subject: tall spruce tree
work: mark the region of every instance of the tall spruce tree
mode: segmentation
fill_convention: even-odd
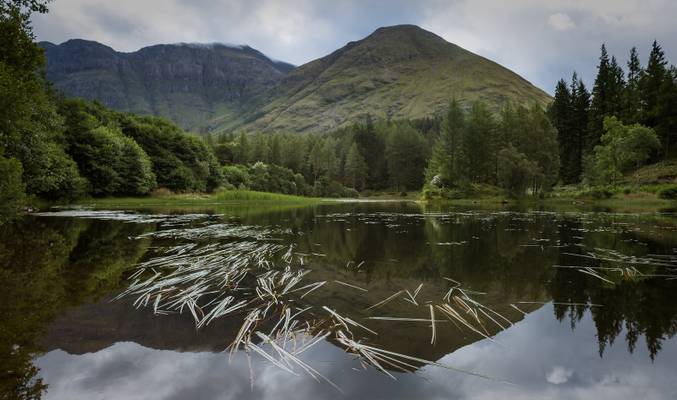
[[[657,123],[655,130],[658,135],[662,145],[661,149],[664,159],[670,157],[674,151],[673,147],[677,139],[677,69],[673,65],[666,73],[662,84],[659,91],[657,110]]]
[[[346,184],[356,190],[362,190],[368,173],[368,167],[366,161],[360,153],[356,143],[353,143],[347,155],[345,168],[346,176]]]
[[[571,125],[573,150],[570,154],[569,165],[566,178],[566,183],[572,183],[579,182],[581,178],[583,168],[584,140],[588,129],[591,97],[583,81],[574,74],[571,84],[572,98],[572,120]]]
[[[553,125],[557,131],[557,140],[559,144],[559,154],[561,162],[560,171],[560,175],[565,183],[573,183],[572,177],[574,166],[571,165],[574,159],[572,154],[576,146],[572,124],[573,122],[573,92],[577,88],[572,86],[572,91],[562,78],[557,84],[555,91],[554,99],[550,106],[548,114]]]
[[[659,95],[661,86],[665,78],[667,61],[665,59],[664,53],[660,45],[654,40],[646,68],[642,74],[640,79],[641,97],[643,111],[642,116],[642,124],[652,127],[657,126]]]
[[[465,121],[464,112],[459,102],[454,99],[450,104],[447,112],[442,123],[441,133],[433,148],[432,156],[429,162],[426,172],[426,179],[429,183],[435,176],[439,176],[443,184],[449,186],[463,186],[467,180],[466,161],[463,142],[463,134],[465,127]]]
[[[498,150],[495,151],[493,138],[496,134],[497,124],[493,115],[486,105],[478,101],[473,104],[467,117],[463,141],[464,147],[464,151],[467,156],[468,164],[468,177],[473,182],[478,182],[495,183],[496,179],[497,160]]]
[[[591,152],[600,141],[603,131],[603,121],[605,116],[611,116],[619,114],[624,83],[623,80],[623,73],[614,56],[610,59],[605,45],[602,45],[598,68],[598,72],[593,86],[589,128],[584,147],[584,152]]]
[[[643,71],[639,58],[636,47],[632,47],[629,60],[627,64],[628,69],[627,78],[627,82],[624,91],[622,119],[627,124],[633,124],[639,122],[641,110],[641,104],[640,81]]]

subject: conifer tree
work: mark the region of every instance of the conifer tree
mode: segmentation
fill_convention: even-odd
[[[654,40],[646,69],[645,69],[640,78],[641,97],[643,109],[642,124],[652,127],[657,125],[658,109],[659,96],[660,88],[665,78],[667,61],[665,59],[664,53],[660,45]]]
[[[664,158],[669,158],[674,151],[673,148],[677,139],[677,70],[673,65],[666,73],[662,84],[659,91],[657,110],[657,123],[655,130],[658,135],[662,145],[661,149]]]
[[[613,56],[610,60],[605,45],[602,45],[598,68],[598,72],[593,86],[589,128],[584,147],[584,152],[591,152],[595,146],[599,143],[603,132],[603,121],[605,116],[612,116],[618,114],[620,108],[623,85],[623,72]]]
[[[641,109],[640,80],[643,72],[636,47],[632,47],[630,55],[630,58],[627,65],[628,69],[627,78],[627,82],[624,91],[623,108],[622,117],[624,122],[628,124],[633,124],[639,121]]]
[[[573,98],[578,87],[572,85],[571,90],[562,78],[557,84],[555,91],[554,99],[549,108],[549,115],[551,122],[557,131],[557,140],[559,144],[559,154],[561,162],[560,175],[565,183],[570,183],[573,181],[572,174],[574,167],[571,163],[575,161],[575,157],[572,154],[577,147],[576,138],[574,138],[573,121]]]
[[[573,141],[572,139],[573,150],[569,160],[569,169],[567,172],[566,183],[574,183],[580,181],[583,168],[584,141],[589,125],[590,101],[590,94],[583,81],[574,74],[571,85],[573,94],[572,101],[572,121],[571,125]]]
[[[367,165],[364,158],[360,153],[356,143],[353,143],[346,158],[346,164],[345,168],[346,174],[346,183],[355,190],[363,190],[367,174]]]
[[[433,152],[426,171],[426,179],[429,183],[435,175],[440,177],[444,185],[453,186],[462,186],[467,179],[466,162],[463,141],[465,122],[464,112],[459,102],[454,99],[450,104],[447,112],[442,123],[441,133],[433,148]]]
[[[472,106],[468,115],[463,139],[464,151],[467,156],[468,164],[468,177],[471,182],[480,182],[495,183],[497,164],[497,157],[499,149],[493,149],[494,142],[493,138],[496,133],[497,124],[492,114],[484,103],[480,102],[476,102]]]

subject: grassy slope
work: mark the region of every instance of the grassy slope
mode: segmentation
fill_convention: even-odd
[[[312,204],[324,201],[323,199],[286,195],[274,193],[260,192],[245,190],[232,190],[230,191],[223,191],[212,194],[179,194],[139,197],[116,197],[98,198],[82,200],[76,202],[77,205],[89,206],[97,208],[106,207],[151,207],[156,206],[160,207],[169,206],[211,206],[229,203],[237,203],[254,204],[259,203],[263,205],[282,204]]]
[[[80,40],[72,40],[59,45],[42,42],[48,59],[47,76],[56,88],[71,96],[97,100],[116,110],[147,115],[156,115],[168,118],[185,128],[196,129],[205,128],[205,121],[217,115],[229,115],[233,118],[240,114],[240,101],[269,87],[292,67],[273,62],[256,50],[249,48],[237,48],[219,45],[192,46],[179,44],[150,46],[131,53],[121,53],[96,42]]]
[[[425,117],[444,110],[453,96],[467,104],[475,100],[484,100],[497,112],[507,101],[517,104],[545,104],[551,100],[548,95],[508,69],[450,43],[431,33],[414,26],[397,26],[380,29],[359,42],[353,42],[329,55],[299,67],[286,76],[256,113],[243,117],[253,119],[249,122],[240,121],[247,129],[305,131],[325,131],[357,121],[368,113],[377,118],[403,119]],[[236,124],[223,120],[220,126],[231,128]]]
[[[432,199],[429,203],[436,203],[463,206],[481,205],[490,207],[494,206],[498,207],[506,203],[530,206],[541,205],[558,209],[576,209],[598,207],[629,211],[644,211],[676,206],[677,201],[658,198],[660,190],[677,185],[677,160],[669,160],[646,166],[627,176],[614,188],[589,188],[577,185],[555,187],[553,191],[545,199],[538,199],[528,196],[522,199],[510,199],[504,191],[489,185],[481,185],[476,194],[458,199]],[[607,198],[602,193],[607,191],[611,196]]]

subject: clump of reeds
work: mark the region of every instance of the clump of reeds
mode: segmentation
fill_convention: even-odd
[[[153,233],[156,238],[179,238],[190,242],[156,250],[155,256],[140,264],[130,278],[131,284],[117,298],[133,295],[135,307],[151,307],[156,314],[189,313],[199,330],[219,318],[232,317],[241,319],[240,328],[229,345],[230,354],[243,349],[247,356],[257,354],[279,368],[292,374],[305,373],[316,379],[337,386],[301,359],[301,354],[329,337],[367,364],[393,378],[392,370],[412,372],[424,364],[460,371],[450,366],[404,354],[397,353],[368,344],[368,339],[379,334],[366,325],[325,305],[308,304],[306,296],[327,285],[328,281],[313,281],[307,278],[310,272],[303,259],[308,256],[295,251],[294,245],[288,246],[274,240],[275,235],[284,232],[248,227],[233,227],[222,224],[201,226],[187,229],[169,229]],[[403,300],[415,307],[424,307],[431,318],[422,320],[431,324],[431,345],[436,343],[439,323],[450,322],[462,329],[467,329],[491,340],[486,324],[494,324],[504,329],[511,321],[472,298],[470,294],[482,294],[462,288],[460,283],[450,279],[451,287],[438,301],[423,301],[423,283],[412,290],[403,288],[367,309],[374,310],[392,301]],[[334,283],[362,293],[369,289],[335,279]],[[419,321],[411,318],[374,316],[374,320]],[[231,238],[227,244],[220,241],[203,244],[203,238]],[[483,375],[463,370],[479,377]]]
[[[677,258],[671,255],[664,255],[648,254],[644,256],[626,255],[616,250],[599,248],[595,248],[584,253],[562,253],[566,255],[595,261],[601,265],[586,266],[582,265],[554,265],[555,268],[566,268],[575,269],[580,272],[598,279],[603,282],[610,285],[615,285],[623,281],[636,281],[649,278],[654,278],[677,279],[677,274],[674,270],[677,266]],[[650,272],[640,270],[649,268]]]

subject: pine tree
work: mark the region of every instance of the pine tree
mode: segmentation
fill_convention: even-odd
[[[347,155],[345,168],[346,174],[346,183],[355,190],[362,190],[367,176],[368,168],[366,162],[360,153],[356,143],[353,143]]]
[[[630,58],[627,65],[628,67],[627,81],[624,92],[623,110],[622,114],[623,120],[626,124],[633,124],[639,122],[641,110],[640,81],[643,72],[636,47],[632,47],[630,55]]]
[[[244,164],[248,163],[249,159],[249,141],[246,134],[243,132],[241,132],[238,138],[238,143],[235,160],[239,164]]]
[[[584,147],[584,152],[591,152],[596,145],[599,144],[603,131],[603,121],[605,116],[611,116],[619,114],[624,84],[623,79],[623,72],[616,60],[615,57],[609,58],[605,45],[602,45],[600,59],[597,76],[594,83],[592,94],[592,99],[590,117],[590,124]]]
[[[611,74],[609,84],[608,112],[612,115],[618,115],[622,113],[623,108],[622,103],[625,87],[625,81],[624,72],[614,56],[612,56],[610,66]]]
[[[664,53],[660,45],[655,40],[653,43],[646,70],[642,73],[640,81],[641,98],[643,111],[641,120],[643,124],[650,127],[654,127],[658,125],[659,93],[667,72],[666,68],[667,62],[665,59]]]
[[[365,123],[356,126],[355,132],[353,136],[353,140],[357,145],[360,152],[365,158],[368,168],[367,186],[372,189],[377,189],[382,188],[386,178],[384,175],[385,165],[385,156],[383,150],[385,147],[385,140],[377,131],[370,115],[367,115]]]
[[[572,102],[572,121],[571,125],[572,133],[572,143],[574,147],[570,156],[569,163],[570,168],[567,177],[567,183],[572,183],[579,182],[581,178],[583,167],[584,141],[589,125],[590,101],[590,94],[581,78],[576,81],[576,77],[575,73],[571,84],[573,93]]]
[[[467,156],[468,164],[468,177],[473,182],[478,182],[495,183],[497,163],[496,165],[498,151],[493,148],[494,142],[492,139],[496,133],[497,124],[492,114],[484,103],[476,102],[472,106],[468,115],[463,139],[464,151]]]
[[[279,135],[276,134],[271,136],[270,143],[270,152],[269,163],[277,165],[281,165],[282,161],[281,160],[281,150],[280,139]]]
[[[663,154],[664,158],[668,158],[674,150],[672,148],[677,140],[677,70],[673,65],[666,73],[665,78],[660,88],[657,109],[657,124],[655,130],[661,140],[662,146],[661,150]]]
[[[423,182],[425,164],[427,159],[426,148],[426,143],[422,134],[409,123],[398,123],[393,126],[388,136],[386,144],[386,156],[389,174],[394,185],[399,190],[416,189],[421,187]]]
[[[561,162],[560,175],[565,183],[573,183],[573,178],[575,166],[571,164],[574,163],[576,157],[572,155],[578,145],[573,128],[573,99],[576,95],[577,87],[572,84],[571,90],[567,85],[563,78],[557,84],[555,91],[554,99],[550,106],[548,114],[553,125],[557,131],[557,140],[559,144],[559,154]],[[574,80],[576,76],[574,72]]]
[[[442,123],[441,133],[433,148],[433,153],[426,172],[426,176],[428,183],[432,180],[434,176],[439,176],[444,184],[450,186],[462,186],[467,178],[466,166],[466,162],[463,143],[463,133],[465,125],[465,121],[464,112],[459,102],[454,99],[450,104],[447,112]]]

